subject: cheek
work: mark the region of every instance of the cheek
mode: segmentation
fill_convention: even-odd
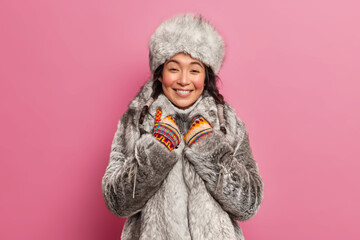
[[[166,74],[163,74],[162,79],[162,85],[166,87],[171,87],[176,80],[176,78],[174,76]]]
[[[193,83],[196,89],[202,89],[204,86],[204,79],[202,78],[197,78],[199,79],[195,79],[194,78]]]

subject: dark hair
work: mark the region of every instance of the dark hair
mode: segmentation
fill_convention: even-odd
[[[218,89],[217,86],[217,82],[219,81],[219,77],[215,74],[211,67],[205,65],[205,74],[204,91],[207,90],[209,94],[213,97],[217,105],[218,104],[224,105],[225,104],[224,99],[224,97],[220,94]],[[154,72],[152,78],[154,82],[152,87],[153,91],[151,96],[155,101],[159,95],[163,92],[162,87],[162,83],[158,80],[162,75],[164,64],[161,64]],[[145,105],[142,110],[140,116],[139,121],[139,125],[142,125],[144,118],[148,111],[149,106]],[[225,128],[221,128],[221,129],[226,135],[226,130]],[[143,133],[145,132],[141,132],[141,134]],[[141,130],[143,130],[142,127]]]

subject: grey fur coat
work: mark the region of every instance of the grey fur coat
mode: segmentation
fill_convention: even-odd
[[[246,221],[256,214],[263,198],[263,183],[260,175],[249,144],[249,137],[244,123],[237,117],[233,108],[226,102],[223,112],[225,121],[226,135],[220,131],[218,112],[213,98],[205,89],[202,96],[188,109],[182,110],[177,108],[162,94],[150,105],[149,112],[145,117],[143,127],[148,132],[140,136],[138,121],[142,108],[153,91],[151,78],[141,89],[119,121],[112,144],[109,162],[102,180],[102,192],[106,205],[111,212],[117,216],[127,218],[122,234],[122,240],[149,239],[165,239],[178,240],[182,239],[209,240],[245,239],[237,220]],[[173,115],[183,136],[186,133],[194,116],[201,115],[212,124],[214,132],[189,148],[182,140],[178,147],[171,152],[152,136],[155,114],[158,108],[162,109],[162,119],[168,115]]]

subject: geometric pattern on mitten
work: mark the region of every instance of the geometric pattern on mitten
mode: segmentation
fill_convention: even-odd
[[[207,122],[207,120],[203,117],[199,115],[193,118],[192,121],[191,125],[187,133],[185,134],[184,139],[186,144],[190,147],[195,143],[198,142],[206,136],[212,133],[213,133],[213,129],[211,123]]]
[[[155,122],[153,133],[153,136],[158,140],[166,147],[171,151],[178,146],[181,140],[181,137],[180,132],[177,125],[175,121],[171,115],[169,115],[162,120],[161,121],[161,116],[162,112],[159,108],[156,113]]]

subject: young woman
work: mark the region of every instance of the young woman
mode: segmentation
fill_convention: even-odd
[[[163,22],[151,37],[149,45],[149,54],[150,66],[153,76],[141,89],[119,121],[112,145],[109,163],[102,181],[103,196],[108,209],[117,216],[127,218],[122,234],[122,239],[204,239],[208,240],[245,239],[237,220],[246,221],[256,214],[263,198],[263,184],[249,144],[249,137],[243,121],[238,118],[233,108],[225,102],[216,85],[217,76],[223,61],[225,49],[223,40],[214,28],[200,16],[185,14]]]

